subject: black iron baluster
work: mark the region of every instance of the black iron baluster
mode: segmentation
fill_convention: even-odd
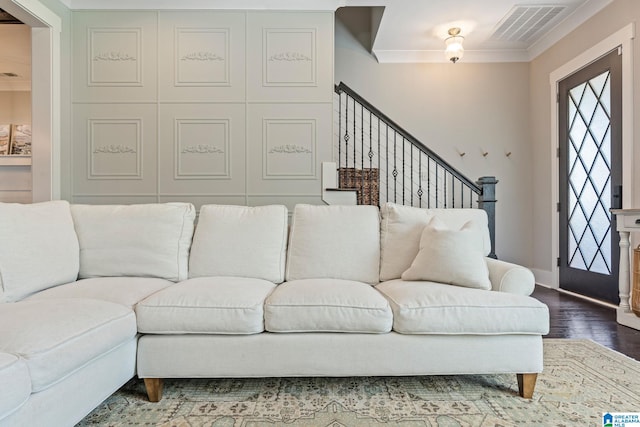
[[[405,180],[406,176],[405,169],[406,164],[405,161],[405,150],[406,152],[405,145],[405,139],[403,136],[402,149],[402,203],[404,206],[405,202],[405,189],[406,185]]]
[[[372,163],[373,154],[372,143],[372,114],[369,110],[369,150],[368,154],[369,160],[369,165],[368,178],[367,180],[369,184],[368,192],[369,194],[369,205],[373,205],[372,191],[373,187],[373,178],[372,174],[373,170]]]
[[[353,107],[353,134],[354,140],[352,146],[353,144],[353,168],[355,171],[356,165],[356,147],[357,139],[356,122],[357,124],[356,115],[356,102],[354,98]],[[345,171],[345,174],[348,174],[348,171]],[[350,183],[352,187],[354,183]]]
[[[436,163],[435,168],[435,185],[436,193],[435,198],[436,206],[434,207],[438,208],[439,200],[438,194],[439,190],[438,179],[438,163]]]
[[[358,204],[364,204],[364,191],[365,187],[364,172],[365,174],[364,167],[364,107],[361,103],[361,183],[360,190],[358,194],[360,199]]]
[[[430,173],[431,165],[431,161],[430,157],[427,156],[427,169],[428,167],[427,176],[427,192],[428,190],[427,197],[427,208],[430,208],[431,204],[431,196],[430,198],[431,192],[431,177]]]
[[[419,206],[421,209],[422,205],[422,196],[423,192],[422,187],[422,156],[420,152],[418,154],[418,163],[419,161],[418,168],[418,178],[419,186],[417,194],[419,198]]]
[[[411,164],[410,171],[410,198],[411,206],[413,206],[413,144],[410,148],[410,160]]]
[[[342,121],[342,93],[339,93],[339,107],[338,111],[339,115],[339,119],[338,140],[338,168],[340,167],[341,151],[341,147]]]
[[[385,131],[386,139],[386,149],[385,147],[386,152],[385,159],[386,163],[386,167],[385,171],[386,175],[386,202],[390,201],[389,194],[389,140],[389,127],[387,123],[386,128],[386,133]]]
[[[455,208],[455,181],[453,176],[452,175],[451,182],[451,188],[452,192],[451,196],[452,198],[452,202],[451,207],[454,208]]]
[[[394,129],[394,142],[393,146],[394,150],[394,169],[392,173],[393,174],[394,182],[394,203],[397,203],[397,177],[398,173],[397,168],[397,133]]]
[[[381,178],[381,170],[380,165],[381,167],[380,150],[381,146],[380,135],[380,119],[378,116],[378,136],[377,140],[378,146],[378,180],[382,179]],[[378,190],[378,202],[380,206],[382,202],[380,195],[381,191],[381,189],[380,182],[379,181]]]
[[[444,197],[443,195],[444,203],[444,207],[446,210],[448,201],[447,198],[447,189],[448,183],[447,176],[447,172],[445,169],[444,173],[443,182],[443,187]]]

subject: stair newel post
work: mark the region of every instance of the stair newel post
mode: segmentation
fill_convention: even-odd
[[[491,250],[489,257],[497,259],[497,256],[495,252],[495,205],[497,201],[495,197],[495,186],[499,181],[493,176],[485,176],[480,178],[475,182],[480,186],[482,191],[478,198],[478,208],[485,210],[488,217],[488,225],[491,241]]]

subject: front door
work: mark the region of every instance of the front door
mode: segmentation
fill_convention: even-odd
[[[622,71],[620,49],[616,50],[559,82],[559,144],[560,182],[559,195],[560,235],[559,282],[560,288],[598,299],[618,304],[618,239],[615,230],[615,219],[608,209],[622,207],[622,163],[621,159],[622,143],[622,98],[621,87]]]

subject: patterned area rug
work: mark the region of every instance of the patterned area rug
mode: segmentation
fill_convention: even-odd
[[[416,426],[602,426],[602,412],[637,412],[640,408],[640,363],[588,340],[549,340],[544,343],[545,369],[539,376],[533,400],[518,397],[516,375],[480,375],[412,377],[318,378],[214,379],[165,380],[164,397],[160,403],[148,403],[141,380],[133,379],[85,418],[78,426],[127,426],[131,425],[232,427],[245,426],[389,426],[411,427]]]

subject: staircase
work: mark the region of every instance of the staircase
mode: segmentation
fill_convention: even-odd
[[[495,258],[495,185],[498,181],[493,177],[481,177],[474,183],[342,82],[336,86],[338,118],[337,128],[338,136],[334,142],[335,164],[323,164],[323,172],[330,174],[332,169],[337,181],[327,177],[324,187],[328,199],[332,199],[332,203],[349,203],[381,205],[387,202],[425,208],[480,208],[487,211],[492,245],[491,256]]]

